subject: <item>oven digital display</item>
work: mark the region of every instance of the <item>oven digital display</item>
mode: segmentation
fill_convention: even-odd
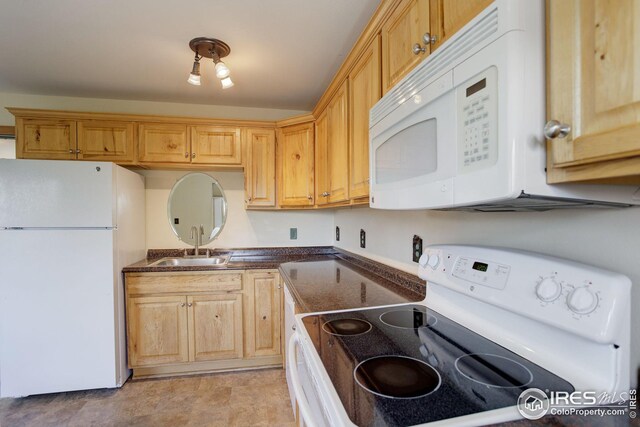
[[[486,86],[486,78],[483,78],[483,79],[472,85],[467,88],[466,89],[466,97],[468,97],[472,95],[485,88]]]
[[[486,263],[479,262],[475,261],[472,267],[475,270],[483,272],[486,272],[488,268],[488,264]]]

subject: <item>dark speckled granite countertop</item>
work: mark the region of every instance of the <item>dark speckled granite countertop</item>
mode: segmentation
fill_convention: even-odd
[[[182,257],[185,249],[154,249],[148,251],[147,258],[123,268],[123,273],[146,272],[194,271],[213,271],[259,269],[279,269],[288,286],[302,311],[309,312],[369,307],[373,306],[422,301],[425,297],[426,288],[424,282],[416,276],[333,247],[284,247],[276,248],[220,249],[212,251],[211,255],[230,255],[230,261],[225,266],[167,266],[159,267],[150,265],[164,257]],[[191,249],[188,254],[192,256],[195,252]],[[203,255],[205,250],[201,249],[199,253]]]

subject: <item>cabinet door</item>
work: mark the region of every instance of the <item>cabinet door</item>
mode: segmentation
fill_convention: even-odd
[[[234,165],[242,165],[240,128],[224,126],[192,126],[190,130],[191,135],[192,163],[209,164]]]
[[[17,134],[16,157],[24,159],[57,159],[68,160],[76,158],[76,122],[68,120],[42,119],[17,119]]]
[[[191,361],[203,361],[221,359],[243,358],[242,300],[242,294],[238,293],[196,296],[187,296],[189,312],[189,341]]]
[[[139,367],[187,362],[189,360],[188,345],[186,296],[163,296],[161,297],[134,297],[128,298],[127,303],[128,354],[130,367]]]
[[[281,353],[281,313],[282,297],[278,274],[274,272],[262,272],[258,273],[248,273],[246,282],[249,290],[247,294],[246,343],[246,352],[248,357],[277,355]]]
[[[278,197],[279,205],[287,207],[312,206],[314,202],[314,135],[313,122],[291,126],[279,129],[277,145],[278,183]]]
[[[344,201],[349,199],[349,162],[348,155],[349,151],[348,142],[348,82],[346,79],[336,94],[327,106],[328,124],[328,159],[329,181],[329,190],[328,203],[334,203]]]
[[[366,50],[349,75],[349,99],[350,129],[349,152],[349,181],[350,185],[349,194],[352,199],[367,197],[369,193],[369,113],[374,104],[381,98],[380,62],[380,39],[379,35]]]
[[[328,203],[330,181],[329,176],[329,162],[328,158],[329,154],[328,150],[329,138],[328,119],[327,108],[319,115],[315,123],[315,183],[316,205],[323,205]]]
[[[188,129],[186,125],[178,124],[150,123],[140,123],[138,128],[139,148],[139,161],[144,162],[173,163],[190,163],[191,153],[188,135]]]
[[[276,150],[275,135],[275,131],[271,129],[247,129],[245,133],[246,143],[246,151],[247,155],[245,169],[245,184],[246,206],[275,206],[275,199],[276,195],[275,186],[275,154]]]
[[[119,163],[126,163],[133,162],[134,158],[134,122],[86,120],[82,120],[77,122],[78,155],[78,159],[102,161],[111,161]]]
[[[482,11],[491,4],[495,0],[435,0],[432,2],[431,15],[432,30],[439,36],[432,47],[436,47],[456,33],[460,29]],[[438,13],[441,18],[437,24],[434,22],[436,17],[433,13],[434,10],[433,5],[440,9]],[[438,31],[436,30],[435,25],[439,26]]]
[[[618,178],[640,174],[640,1],[624,0],[614,2],[601,0],[584,1],[572,0],[553,0],[548,2],[547,47],[547,118],[569,125],[572,129],[565,138],[558,137],[547,143],[548,182],[553,183]]]
[[[381,31],[382,45],[382,68],[383,94],[389,90],[431,52],[431,45],[425,45],[422,36],[430,30],[429,19],[430,15],[429,8],[429,0],[403,0],[384,24]],[[413,53],[413,47],[415,43],[419,43],[421,47],[425,47],[425,52]]]

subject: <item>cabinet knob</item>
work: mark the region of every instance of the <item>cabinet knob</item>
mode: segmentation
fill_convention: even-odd
[[[194,305],[192,303],[188,303],[188,307],[192,307]]]
[[[185,152],[185,158],[188,158],[189,157],[189,153],[187,152]]]
[[[329,192],[323,192],[322,195],[323,197],[327,197],[331,195],[330,194]]]
[[[423,42],[427,45],[431,44],[435,44],[437,40],[437,36],[436,35],[432,35],[428,32],[426,32],[423,36]]]
[[[252,201],[252,197],[249,197],[248,200],[249,202]]]
[[[181,303],[181,307],[185,307],[186,304],[185,303]]]
[[[78,149],[75,150],[76,154],[81,154],[82,152],[82,150]]]
[[[426,52],[426,48],[421,46],[421,44],[419,43],[415,43],[413,46],[412,50],[415,55],[418,55]]]
[[[72,149],[69,149],[69,153],[72,154],[76,152]]]
[[[196,153],[194,151],[192,154],[192,158],[195,158],[196,157]]]
[[[560,122],[556,120],[550,120],[545,124],[544,131],[544,135],[546,139],[564,138],[570,133],[571,129],[570,125]]]
[[[313,198],[310,194],[308,197],[308,200],[312,200]]]

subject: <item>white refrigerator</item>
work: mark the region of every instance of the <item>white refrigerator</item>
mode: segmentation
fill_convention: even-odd
[[[0,160],[0,397],[14,397],[75,390],[120,387],[131,374],[127,367],[122,267],[145,257],[145,200],[144,177],[111,163],[82,161]]]

